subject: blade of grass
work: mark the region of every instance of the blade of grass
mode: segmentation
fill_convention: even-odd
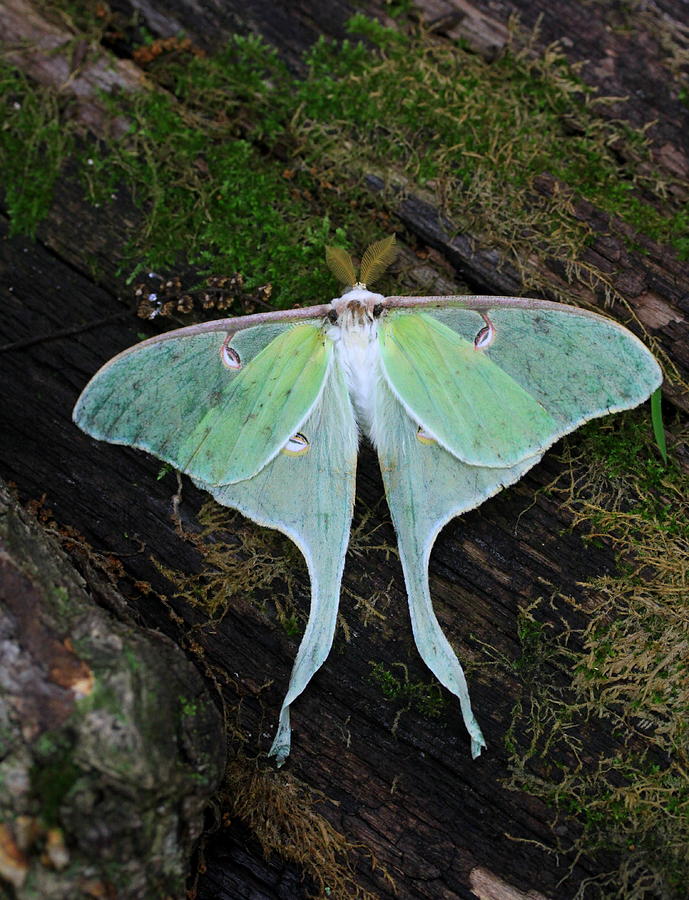
[[[665,431],[662,416],[662,397],[661,390],[659,387],[651,396],[651,416],[654,436],[664,464],[667,465],[668,460],[665,435]]]

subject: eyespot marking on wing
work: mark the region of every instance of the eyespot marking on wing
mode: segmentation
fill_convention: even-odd
[[[289,456],[301,456],[307,453],[310,448],[310,441],[301,433],[295,433],[287,442],[281,450],[282,453]]]
[[[486,324],[478,331],[474,339],[474,348],[477,350],[484,350],[493,343],[495,336],[495,327],[487,314],[481,312],[481,316]]]
[[[242,368],[242,362],[238,352],[233,348],[228,345],[234,335],[228,335],[222,345],[220,352],[221,360],[224,366],[230,370],[237,371]]]
[[[416,436],[420,443],[428,445],[432,445],[437,443],[436,439],[427,431],[422,426],[418,426]]]

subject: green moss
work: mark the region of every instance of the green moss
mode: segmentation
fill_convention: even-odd
[[[591,478],[587,490],[592,498],[601,492],[617,496],[617,508],[627,514],[627,525],[639,533],[649,526],[666,534],[689,537],[689,520],[683,494],[686,489],[686,475],[676,457],[670,457],[667,464],[663,463],[654,441],[647,408],[591,423],[581,429],[576,439],[588,459],[588,468]],[[610,511],[606,505],[592,503],[586,507],[594,533],[610,519]]]
[[[139,205],[147,211],[145,228],[128,252],[133,259],[145,251],[148,266],[166,270],[184,263],[205,271],[246,272],[248,288],[267,281],[274,283],[276,299],[288,302],[309,303],[329,294],[321,262],[323,244],[343,239],[331,226],[328,218],[299,196],[300,188],[283,176],[284,167],[264,158],[247,140],[227,136],[212,142],[203,130],[188,127],[178,106],[167,96],[139,97],[130,113],[134,121],[132,140],[139,146],[136,153],[122,146],[110,153],[101,169],[112,168],[123,173]],[[306,294],[307,275],[311,277],[311,294]]]
[[[404,703],[407,708],[414,709],[422,714],[432,718],[439,716],[446,704],[439,685],[435,683],[428,683],[421,681],[413,682],[409,680],[406,666],[402,663],[393,664],[402,672],[401,676],[395,675],[381,663],[370,662],[371,669],[370,677],[372,681],[378,685],[387,700]]]
[[[74,618],[75,612],[75,605],[67,588],[61,585],[53,585],[49,595],[55,614],[65,625],[69,626]]]
[[[38,224],[47,214],[51,206],[54,184],[66,159],[74,148],[74,132],[63,114],[63,103],[56,93],[33,86],[23,75],[4,62],[0,62],[0,116],[2,123],[0,130],[0,162],[2,166],[5,204],[10,221],[10,234],[34,235]]]
[[[568,67],[563,56],[550,50],[542,57],[509,49],[491,64],[456,45],[416,32],[406,35],[356,15],[349,25],[376,47],[319,41],[308,56],[309,76],[297,92],[302,104],[297,126],[313,148],[311,157],[322,162],[326,156],[362,171],[379,171],[382,163],[389,177],[401,176],[410,188],[428,187],[453,220],[478,226],[490,241],[501,240],[515,248],[537,237],[550,250],[581,250],[589,233],[568,213],[569,196],[540,201],[530,189],[535,177],[548,172],[600,208],[622,219],[652,237],[684,249],[686,210],[680,203],[671,213],[665,204],[652,200],[654,191],[661,197],[663,178],[652,166],[645,136],[597,114],[598,99]],[[621,142],[630,161],[622,163],[609,147]]]
[[[123,655],[132,673],[140,673],[142,668],[141,661],[135,651],[130,648],[132,647],[125,646],[123,650]]]
[[[198,712],[198,704],[195,702],[185,697],[180,697],[179,699],[182,715],[186,717],[194,717]]]
[[[362,224],[346,198],[335,192],[324,205],[319,171],[305,167],[299,155],[289,154],[289,122],[295,111],[294,81],[271,51],[254,38],[236,38],[216,57],[162,63],[152,68],[152,74],[171,94],[148,93],[109,100],[113,114],[124,115],[133,123],[126,139],[93,160],[86,173],[93,202],[104,202],[116,183],[124,183],[147,218],[125,253],[131,260],[145,256],[147,268],[166,269],[184,264],[202,272],[242,272],[248,289],[269,281],[273,286],[273,300],[277,306],[314,303],[332,295],[333,284],[322,263],[324,243],[346,244],[351,236],[363,241],[378,235],[370,223]]]
[[[503,250],[521,268],[526,288],[543,288],[542,261],[549,255],[569,262],[571,277],[613,288],[608,274],[576,263],[591,234],[572,214],[569,188],[545,197],[534,188],[538,175],[551,174],[603,210],[687,254],[688,211],[668,199],[668,184],[653,164],[645,136],[598,114],[603,104],[551,48],[539,57],[530,49],[508,49],[490,63],[453,42],[434,38],[415,27],[386,27],[359,14],[349,22],[353,38],[339,42],[318,41],[305,56],[306,78],[297,78],[259,38],[236,36],[212,58],[183,52],[164,54],[148,66],[148,74],[166,90],[106,97],[113,114],[130,119],[130,133],[102,150],[89,146],[81,161],[92,202],[105,204],[116,187],[125,187],[142,211],[142,223],[123,252],[123,269],[190,267],[198,272],[242,272],[249,287],[271,281],[277,306],[317,302],[332,295],[334,286],[322,265],[322,245],[328,242],[360,247],[390,228],[383,216],[398,203],[400,190],[429,194],[451,220]],[[5,156],[12,166],[8,202],[14,231],[32,231],[48,208],[51,187],[72,141],[57,101],[5,70]],[[391,189],[376,197],[363,185],[367,173],[381,174]],[[103,22],[76,24],[95,35]]]
[[[31,787],[40,804],[40,813],[45,825],[51,827],[59,824],[59,812],[65,798],[77,781],[81,773],[79,768],[72,759],[74,749],[63,735],[54,739],[48,734],[44,734],[35,745],[36,757],[37,761],[30,773]]]
[[[517,626],[517,633],[520,644],[521,653],[514,663],[514,667],[522,681],[530,677],[539,677],[542,668],[546,662],[552,655],[549,631],[546,625],[534,615],[532,607],[526,607],[519,610]]]
[[[296,615],[283,616],[282,624],[287,634],[291,637],[295,638],[302,634],[303,630],[303,624]]]

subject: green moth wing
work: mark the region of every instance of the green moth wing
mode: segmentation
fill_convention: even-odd
[[[662,384],[662,371],[652,353],[633,333],[615,321],[585,310],[560,304],[516,301],[513,305],[498,306],[489,313],[495,337],[483,353],[526,390],[544,407],[557,423],[557,433],[551,436],[549,444],[593,418],[632,408],[645,401]],[[484,320],[475,311],[449,308],[427,313],[471,341]]]
[[[228,484],[254,476],[276,455],[309,415],[322,390],[332,358],[332,343],[327,340],[319,323],[284,324],[272,322],[230,333],[220,330],[183,329],[142,343],[114,358],[95,375],[80,397],[73,413],[75,423],[96,438],[144,449],[207,484]]]
[[[387,498],[398,539],[415,640],[421,656],[440,682],[458,697],[474,758],[486,744],[471,709],[464,673],[434,614],[428,586],[428,564],[432,547],[441,528],[454,517],[478,505],[504,487],[517,481],[555,440],[592,418],[639,405],[660,385],[663,376],[653,356],[636,337],[613,321],[571,307],[505,298],[492,309],[491,298],[478,298],[477,308],[443,307],[441,297],[436,302],[389,311],[380,329],[381,370],[376,409],[376,441]]]
[[[382,366],[389,385],[411,417],[424,426],[443,447],[468,464],[501,467],[507,467],[536,454],[548,444],[550,436],[557,428],[555,421],[536,399],[485,354],[441,321],[427,314],[392,312],[382,322],[379,333]]]
[[[198,486],[207,490],[222,504],[235,508],[259,524],[282,531],[296,543],[306,559],[311,583],[311,607],[306,629],[295,661],[287,694],[282,705],[277,732],[270,752],[281,766],[290,751],[290,706],[325,660],[332,644],[336,624],[343,567],[349,536],[354,498],[358,434],[353,410],[340,367],[336,362],[331,369],[322,393],[306,422],[302,425],[295,450],[280,453],[255,476],[242,482],[223,486],[209,485],[197,480]]]
[[[438,680],[458,697],[465,725],[470,735],[472,757],[478,756],[485,743],[471,708],[465,676],[455,653],[440,627],[431,602],[428,579],[428,563],[433,544],[442,527],[453,518],[477,506],[504,487],[514,483],[539,460],[541,456],[534,456],[511,468],[482,467],[469,465],[459,460],[422,432],[383,380],[378,391],[376,411],[379,424],[377,447],[386,495],[396,533],[407,592],[414,639],[421,656]]]
[[[558,439],[592,418],[634,407],[645,400],[662,382],[662,372],[652,354],[632,333],[612,320],[570,306],[511,298],[463,298],[468,308],[451,306],[447,297],[447,308],[434,308],[430,305],[391,310],[381,328],[381,361],[389,385],[409,414],[456,457],[473,465],[508,467],[543,451]],[[491,339],[482,344],[481,338],[489,329]]]

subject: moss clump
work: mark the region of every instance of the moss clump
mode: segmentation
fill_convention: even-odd
[[[350,207],[370,203],[370,194],[360,186],[366,173],[377,172],[406,189],[428,190],[449,217],[509,250],[516,259],[539,243],[543,252],[574,259],[589,240],[588,228],[572,216],[567,192],[546,199],[533,192],[534,178],[547,172],[576,189],[578,194],[657,240],[674,243],[679,252],[689,252],[684,243],[688,214],[683,205],[668,211],[667,202],[657,203],[669,187],[652,164],[644,135],[597,114],[605,101],[582,83],[555,49],[539,57],[530,49],[508,50],[491,64],[451,42],[436,40],[418,28],[406,33],[357,14],[350,22],[350,30],[364,40],[320,41],[306,54],[307,78],[294,78],[273,51],[256,38],[235,37],[224,51],[210,59],[194,57],[184,63],[163,61],[151,71],[182,103],[170,112],[177,123],[163,122],[160,109],[148,110],[140,120],[145,124],[160,122],[160,127],[147,158],[186,156],[185,172],[196,153],[207,163],[216,184],[225,185],[223,157],[231,150],[219,139],[240,135],[269,153],[251,158],[250,164],[272,169],[265,186],[274,191],[272,208],[287,210],[282,162],[275,170],[275,157],[284,159],[293,179],[294,216],[284,225],[298,228],[313,217],[305,198],[326,202],[332,222],[344,217],[348,231],[356,225]],[[206,233],[220,251],[238,238]],[[245,185],[240,177],[233,193],[241,206]],[[166,135],[182,130],[182,141],[169,145]],[[198,144],[190,152],[182,146],[193,133]],[[610,148],[624,145],[626,163]],[[267,234],[274,229],[261,202]],[[348,187],[345,203],[336,187]],[[188,189],[190,179],[172,178]],[[193,216],[185,237],[194,234]],[[245,201],[251,215],[251,190]],[[218,207],[220,229],[225,218]]]
[[[322,265],[323,244],[344,241],[346,236],[331,225],[331,219],[308,198],[309,177],[299,179],[277,162],[266,157],[247,140],[233,135],[234,127],[215,135],[200,123],[191,128],[181,107],[167,95],[150,94],[137,97],[127,112],[133,123],[128,145],[114,146],[90,174],[94,199],[100,197],[102,184],[94,187],[101,176],[108,185],[121,176],[146,214],[145,225],[125,253],[131,259],[146,255],[146,266],[166,270],[182,264],[203,271],[245,272],[247,289],[265,282],[273,283],[276,305],[309,305],[332,295],[332,284]],[[143,264],[134,268],[133,277]]]
[[[264,282],[271,282],[274,306],[309,305],[331,297],[334,285],[322,262],[324,243],[362,246],[379,235],[380,227],[375,220],[380,201],[367,195],[362,216],[356,207],[363,202],[349,195],[346,183],[330,184],[316,162],[307,164],[296,146],[290,123],[298,107],[297,83],[272,50],[256,38],[235,36],[225,49],[212,58],[197,55],[165,57],[152,63],[148,74],[167,90],[109,99],[113,115],[127,116],[132,125],[125,141],[108,146],[108,152],[95,159],[88,173],[92,199],[102,202],[116,184],[124,184],[145,214],[145,222],[125,253],[130,260],[145,257],[147,266],[163,269],[182,264],[201,272],[226,271],[243,273],[248,290]]]
[[[434,39],[420,30],[407,33],[385,28],[363,16],[354,16],[349,27],[365,37],[368,44],[347,42],[337,45],[320,40],[308,55],[309,77],[299,88],[300,109],[294,127],[312,147],[310,159],[328,158],[361,171],[379,171],[384,160],[388,177],[402,176],[410,188],[428,188],[452,219],[484,232],[489,241],[502,240],[516,248],[537,238],[551,251],[567,255],[582,248],[588,237],[587,229],[572,218],[567,195],[540,202],[531,189],[535,177],[548,172],[591,202],[659,241],[675,244],[677,251],[687,254],[687,208],[681,203],[672,211],[657,202],[667,184],[652,165],[645,135],[598,115],[605,102],[580,80],[554,47],[537,56],[530,47],[510,48],[491,63],[453,43]],[[621,163],[610,147],[623,145],[629,162]]]
[[[65,115],[65,102],[55,93],[37,88],[28,82],[21,73],[4,62],[0,61],[0,160],[3,174],[4,202],[10,222],[10,234],[25,234],[33,236],[38,224],[49,212],[54,184],[66,159],[74,149],[74,131]]]
[[[689,668],[687,646],[689,603],[686,587],[689,565],[689,473],[677,462],[665,470],[657,464],[649,424],[635,413],[586,428],[579,438],[571,440],[564,456],[568,468],[553,489],[573,515],[573,523],[589,532],[589,540],[610,541],[618,556],[618,574],[602,576],[584,585],[587,624],[580,628],[567,627],[574,599],[556,596],[549,600],[555,622],[545,603],[523,611],[521,672],[531,671],[524,698],[515,706],[513,726],[508,737],[512,787],[540,796],[553,804],[562,820],[579,823],[580,835],[567,849],[588,853],[616,851],[619,867],[581,885],[575,897],[588,897],[594,889],[604,898],[684,898],[689,877]],[[676,458],[686,458],[687,433],[676,426],[669,431]]]
[[[227,788],[222,801],[230,816],[236,816],[249,827],[260,843],[265,857],[275,852],[282,858],[298,864],[315,887],[319,898],[347,897],[353,900],[373,900],[374,895],[364,889],[358,884],[349,858],[351,853],[365,848],[349,842],[317,809],[317,805],[325,799],[289,774],[262,769],[255,761],[239,758],[230,764],[227,773]],[[369,850],[370,864],[394,887],[394,882],[385,869],[380,868]]]
[[[406,709],[414,709],[422,714],[432,718],[439,716],[446,704],[439,684],[420,681],[413,682],[409,680],[407,668],[402,662],[394,664],[401,672],[401,676],[395,675],[381,663],[370,662],[371,669],[370,676],[372,681],[378,685],[387,700],[403,703]]]

